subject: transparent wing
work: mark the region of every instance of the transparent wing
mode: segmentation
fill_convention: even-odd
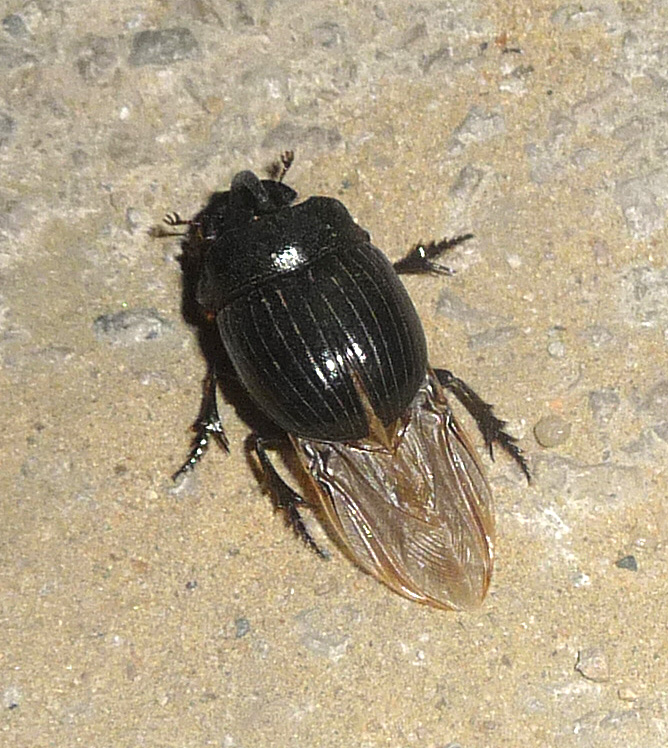
[[[294,438],[295,447],[303,465],[314,484],[326,518],[345,548],[359,566],[405,597],[437,607],[457,609],[476,607],[485,596],[492,572],[494,523],[492,496],[474,449],[450,410],[442,390],[434,375],[430,374],[409,408],[405,424],[391,448],[372,444],[326,443]]]

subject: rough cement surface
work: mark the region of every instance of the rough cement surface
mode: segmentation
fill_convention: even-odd
[[[24,748],[53,746],[265,748],[271,746],[470,748],[664,748],[668,743],[668,263],[666,218],[668,207],[668,7],[663,0],[401,2],[203,1],[94,3],[8,0],[0,28],[0,342],[2,413],[0,492],[0,744]],[[190,216],[239,169],[263,170],[286,147],[297,151],[289,182],[302,194],[338,195],[394,260],[414,241],[472,230],[477,237],[452,255],[455,277],[406,280],[424,321],[433,363],[451,368],[495,404],[524,447],[535,473],[531,487],[503,456],[488,467],[497,502],[498,561],[490,595],[478,613],[447,614],[406,602],[355,569],[334,547],[328,564],[297,543],[263,495],[242,446],[249,429],[229,404],[222,406],[232,454],[213,453],[193,478],[175,489],[168,477],[184,458],[204,368],[194,332],[180,318],[179,241],[150,239],[146,231],[170,209]]]

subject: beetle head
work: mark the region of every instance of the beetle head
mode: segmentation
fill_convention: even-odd
[[[261,180],[251,171],[243,171],[236,174],[231,183],[229,194],[229,212],[234,218],[243,221],[245,217],[249,220],[257,216],[273,213],[289,205],[295,200],[297,193],[285,184],[272,180]]]

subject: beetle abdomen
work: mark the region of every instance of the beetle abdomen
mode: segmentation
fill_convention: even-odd
[[[358,392],[361,386],[376,415],[386,426],[404,414],[425,376],[427,364],[426,344],[422,327],[411,300],[386,257],[369,243],[360,243],[327,254],[311,264],[258,285],[219,310],[217,319],[222,338],[243,384],[261,409],[286,431],[297,436],[325,441],[344,441],[364,438],[369,432],[368,417]]]

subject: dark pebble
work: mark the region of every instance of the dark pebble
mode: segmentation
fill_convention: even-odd
[[[145,309],[125,310],[113,314],[103,315],[95,320],[93,325],[94,333],[99,341],[115,345],[128,345],[156,339],[162,336],[171,326],[168,321],[161,317],[154,308]]]
[[[248,619],[243,617],[238,617],[240,618],[235,619],[235,638],[242,638],[250,632],[250,623]]]
[[[319,46],[326,48],[337,46],[341,44],[344,38],[344,33],[341,27],[335,22],[327,21],[315,26],[312,32],[312,38],[314,43]]]
[[[16,121],[8,114],[4,112],[0,112],[0,147],[6,146],[11,140],[16,129]]]
[[[200,53],[199,45],[189,29],[184,27],[176,27],[168,29],[148,30],[137,33],[132,40],[132,48],[129,60],[129,64],[136,67],[150,65],[165,65],[182,60],[198,58]]]
[[[115,39],[106,37],[90,35],[85,40],[77,58],[76,66],[79,73],[85,81],[98,83],[110,79],[113,75],[118,61],[117,44]]]
[[[17,14],[11,14],[3,17],[2,24],[3,30],[11,36],[15,38],[24,38],[28,36],[28,31],[25,23],[22,17]]]
[[[638,570],[638,566],[636,558],[632,555],[628,555],[619,559],[615,564],[618,568],[623,569],[629,570],[635,572]]]

